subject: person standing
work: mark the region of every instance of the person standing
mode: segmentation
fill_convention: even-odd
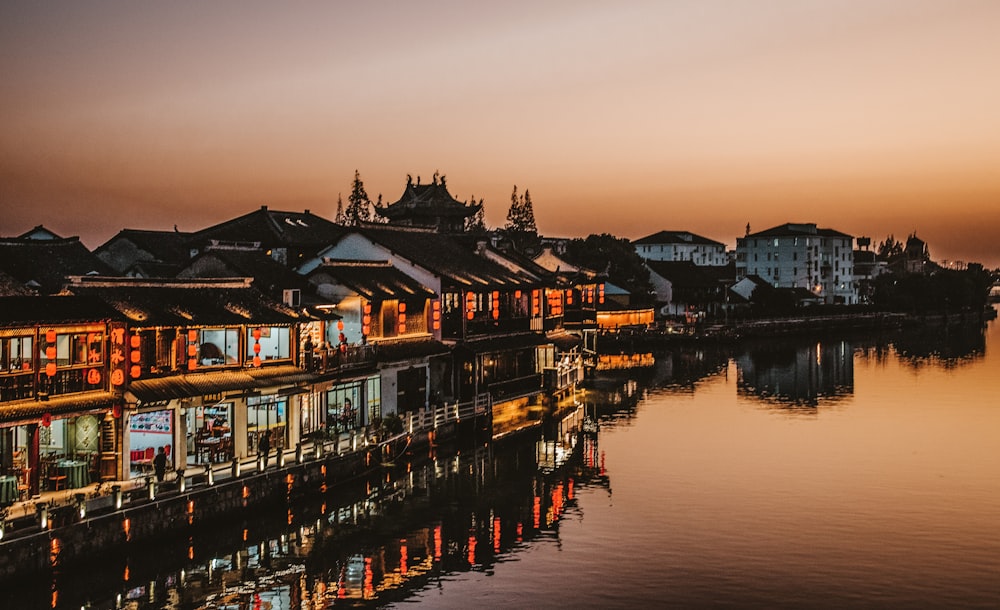
[[[263,461],[263,468],[266,469],[268,464],[270,445],[270,431],[266,431],[261,434],[258,447],[258,453]]]
[[[153,466],[157,482],[163,482],[165,474],[167,462],[167,457],[163,446],[159,446],[157,453],[153,460]]]

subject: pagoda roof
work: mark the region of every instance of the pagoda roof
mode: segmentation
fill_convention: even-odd
[[[404,192],[398,200],[384,207],[376,207],[377,213],[391,220],[412,217],[457,217],[466,218],[472,216],[481,208],[481,204],[471,203],[467,204],[457,200],[449,193],[444,175],[439,180],[435,174],[434,180],[429,184],[414,184],[409,176]]]

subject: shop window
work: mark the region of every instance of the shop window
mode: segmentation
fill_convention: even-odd
[[[337,433],[354,429],[361,425],[360,416],[358,408],[361,400],[361,383],[352,383],[336,386],[327,392],[327,416],[326,427],[332,433]]]
[[[260,347],[259,355],[262,360],[282,360],[291,358],[290,345],[290,327],[268,327],[259,327],[260,333],[259,343]],[[252,360],[255,355],[254,345],[256,341],[254,337],[254,328],[247,329],[246,338],[247,349],[245,354],[248,360]]]

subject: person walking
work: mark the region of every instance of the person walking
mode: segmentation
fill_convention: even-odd
[[[270,431],[266,431],[261,434],[258,447],[258,453],[263,461],[263,468],[266,469],[268,465],[270,446]]]
[[[163,482],[165,474],[167,462],[167,457],[163,446],[159,446],[157,453],[153,460],[153,466],[157,482]]]

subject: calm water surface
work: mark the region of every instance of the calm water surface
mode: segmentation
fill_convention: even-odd
[[[652,367],[602,376],[575,418],[518,441],[426,459],[317,507],[298,507],[205,538],[196,538],[165,554],[161,564],[121,571],[98,589],[62,583],[60,606],[151,608],[321,608],[337,606],[519,607],[1000,607],[1000,367],[998,326],[994,322],[984,331],[930,331],[879,338],[817,339],[658,354]],[[571,433],[584,413],[600,422],[596,437]]]

